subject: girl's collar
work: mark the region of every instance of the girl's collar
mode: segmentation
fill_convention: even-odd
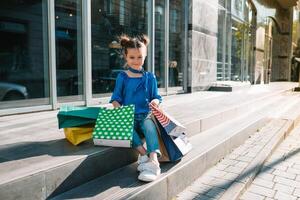
[[[133,73],[143,74],[144,73],[144,69],[142,68],[141,70],[137,70],[130,67],[128,67],[128,70]]]

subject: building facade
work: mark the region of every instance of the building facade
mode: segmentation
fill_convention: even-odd
[[[123,33],[134,35],[145,33],[149,35],[151,42],[149,46],[147,60],[144,67],[156,75],[160,92],[164,95],[205,90],[218,81],[224,82],[229,81],[250,82],[254,84],[280,80],[289,81],[291,76],[290,60],[291,56],[293,9],[294,1],[232,0],[214,0],[210,1],[198,0],[30,0],[26,1],[10,0],[0,1],[0,115],[43,110],[58,109],[62,104],[87,105],[107,103],[113,89],[117,75],[124,67],[123,52],[117,41],[119,35]]]

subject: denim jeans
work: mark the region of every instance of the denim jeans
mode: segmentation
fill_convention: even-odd
[[[133,147],[135,148],[144,144],[143,143],[140,137],[144,137],[146,141],[147,151],[148,154],[152,152],[156,152],[160,157],[161,153],[159,149],[159,145],[156,127],[149,114],[135,114],[134,121],[133,140]]]

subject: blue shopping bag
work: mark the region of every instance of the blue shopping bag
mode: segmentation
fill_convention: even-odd
[[[172,162],[180,160],[183,156],[183,155],[175,143],[173,138],[172,138],[173,136],[168,135],[166,131],[162,126],[160,123],[157,123],[159,130],[161,138],[163,142],[168,153],[169,159]]]

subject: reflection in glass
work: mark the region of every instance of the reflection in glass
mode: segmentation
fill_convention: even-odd
[[[57,96],[60,97],[73,96],[67,100],[67,98],[59,98],[59,101],[67,101],[82,100],[83,88],[83,77],[82,60],[81,29],[81,5],[80,0],[55,0],[55,24],[56,46],[56,60],[57,82]]]
[[[227,81],[231,80],[231,47],[231,36],[232,32],[231,25],[232,21],[231,20],[231,16],[227,11],[226,16],[226,36],[225,43],[226,47],[225,56],[225,80]],[[227,2],[228,4],[228,1]]]
[[[268,18],[266,21],[265,38],[265,44],[264,63],[264,73],[263,71],[264,79],[264,83],[269,83],[271,80],[272,59],[273,55],[273,50],[272,52],[273,44],[273,38],[275,33],[276,35],[276,30],[274,22]]]
[[[39,0],[34,1],[0,1],[0,108],[5,108],[49,104],[49,85],[47,49],[47,18],[46,5],[45,1]]]
[[[118,37],[123,33],[133,36],[141,34],[147,34],[147,1],[133,0],[128,1],[110,0],[92,0],[91,4],[92,13],[91,17],[92,29],[92,90],[93,94],[106,93],[110,93],[114,90],[115,81],[119,72],[124,70],[124,66],[123,53],[121,47],[118,42]],[[143,68],[147,69],[146,61]]]
[[[224,56],[223,51],[225,43],[224,39],[225,37],[224,31],[225,27],[225,19],[226,21],[225,15],[226,13],[224,9],[219,9],[218,12],[218,33],[217,38],[218,36],[217,54],[217,80],[222,81],[220,80],[225,80],[225,72],[223,68],[223,61],[225,54]]]
[[[245,47],[244,43],[245,37],[245,33],[247,29],[247,25],[234,20],[233,19],[232,26],[232,35],[231,64],[232,64],[231,69],[231,80],[236,81],[244,81],[245,74],[248,71],[244,70],[245,64]]]
[[[159,89],[160,88],[164,88],[165,86],[165,39],[164,35],[165,31],[165,10],[164,12],[165,5],[165,1],[161,0],[162,1],[155,1],[155,52],[155,73],[157,80]]]
[[[180,0],[170,0],[169,19],[170,26],[169,29],[169,87],[183,86],[183,81],[184,61],[184,48],[183,44],[184,40],[183,41],[184,35],[184,11],[184,1]]]

